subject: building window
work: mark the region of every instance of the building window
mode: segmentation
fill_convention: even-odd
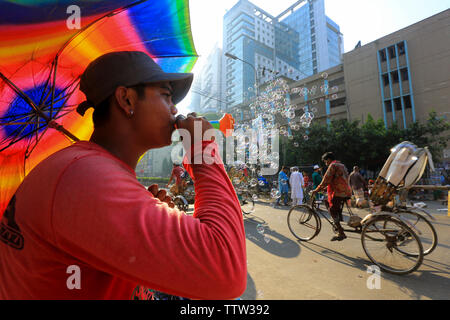
[[[343,77],[330,81],[329,82],[329,87],[332,87],[337,86],[343,84],[344,84],[344,77]]]
[[[344,97],[340,98],[339,98],[330,102],[330,107],[331,109],[337,107],[342,106],[346,104],[346,98]]]
[[[408,69],[406,68],[404,68],[400,70],[401,76],[401,80],[404,81],[408,81],[409,79]]]
[[[398,52],[399,56],[401,56],[405,54],[405,43],[403,42],[401,42],[397,44]]]
[[[388,74],[383,74],[383,83],[384,87],[388,86],[389,84],[390,83]]]
[[[396,58],[395,46],[392,46],[388,48],[389,58],[389,59],[393,59]]]
[[[402,110],[402,108],[401,99],[399,98],[395,98],[394,101],[395,110],[397,111]]]
[[[393,71],[392,73],[391,71],[391,75],[393,83],[399,83],[399,76],[398,71]]]
[[[412,107],[411,98],[408,94],[408,96],[404,96],[403,99],[405,107],[405,109],[411,109]]]
[[[387,60],[386,57],[386,52],[383,48],[383,50],[380,50],[379,53],[381,61],[384,62]]]
[[[391,113],[392,112],[392,108],[391,101],[386,101],[384,102],[385,106],[385,109],[387,113]]]

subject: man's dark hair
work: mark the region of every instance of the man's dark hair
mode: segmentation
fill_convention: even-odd
[[[94,128],[101,126],[105,124],[109,118],[110,112],[110,107],[112,99],[112,95],[111,95],[102,102],[100,103],[94,108],[93,117]],[[144,84],[139,84],[134,86],[128,87],[134,89],[138,95],[138,99],[141,100],[145,98],[145,89],[146,85]]]
[[[322,155],[322,161],[329,160],[334,160],[336,159],[334,153],[332,152],[326,152],[326,153]]]

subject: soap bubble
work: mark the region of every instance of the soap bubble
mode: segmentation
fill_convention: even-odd
[[[274,188],[271,190],[271,198],[279,198],[280,194],[279,190]]]
[[[256,228],[257,232],[261,234],[264,234],[264,226],[260,224],[258,224]]]
[[[324,72],[324,74],[323,72],[321,76],[323,79],[327,79],[328,77],[328,73]]]

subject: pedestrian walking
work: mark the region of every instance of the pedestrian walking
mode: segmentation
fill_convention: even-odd
[[[284,198],[284,205],[287,206],[288,204],[288,200],[289,194],[288,196],[289,190],[289,179],[287,175],[289,171],[288,167],[283,166],[278,176],[278,181],[280,196],[276,201],[276,205],[280,205],[280,202],[281,198]]]
[[[303,193],[304,181],[302,173],[300,173],[298,168],[294,167],[291,175],[289,179],[291,188],[291,192],[292,206],[301,205],[303,202]]]
[[[358,207],[362,207],[364,206],[366,202],[365,197],[365,190],[367,190],[367,183],[363,176],[360,174],[358,166],[354,166],[353,169],[352,173],[349,175],[348,182],[351,188],[356,200],[356,206]]]
[[[313,186],[313,190],[314,190],[319,186],[322,181],[321,168],[320,169],[319,165],[315,165],[313,168],[314,171],[312,175]],[[316,195],[316,200],[320,200],[321,196],[321,194],[319,193],[317,194]]]

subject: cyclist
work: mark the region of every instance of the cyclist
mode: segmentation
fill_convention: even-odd
[[[172,171],[171,176],[166,186],[167,188],[175,177],[175,183],[171,188],[170,190],[173,195],[177,195],[183,192],[186,186],[186,182],[184,178],[185,172],[184,168],[180,165],[174,162]]]
[[[314,197],[317,192],[319,192],[327,187],[329,206],[329,212],[336,225],[338,234],[331,239],[331,241],[341,241],[347,238],[339,221],[342,219],[342,210],[345,203],[351,196],[351,190],[348,184],[348,173],[346,167],[341,162],[337,160],[332,152],[327,152],[322,157],[322,161],[329,167],[325,174],[322,181],[317,188],[313,190],[312,196]]]

